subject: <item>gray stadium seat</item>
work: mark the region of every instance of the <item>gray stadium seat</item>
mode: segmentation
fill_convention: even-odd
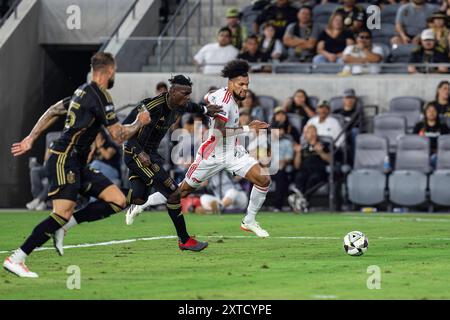
[[[446,134],[448,135],[443,135],[438,138],[438,142],[437,161],[436,170],[431,174],[430,179],[429,185],[430,193],[430,200],[434,203],[440,205],[446,206],[450,206],[450,139],[450,135]]]
[[[400,45],[396,48],[392,50],[391,55],[391,61],[389,62],[398,63],[408,63],[410,58],[411,53],[416,47],[416,45],[412,44],[408,44],[404,45]]]
[[[401,97],[397,97],[393,98],[390,102],[389,108],[389,112],[393,114],[397,114],[405,116],[407,123],[407,131],[411,132],[417,122],[419,122],[422,114],[422,106],[424,102],[421,98],[412,96],[403,96]]]
[[[374,43],[374,45],[377,45],[381,47],[383,51],[383,62],[388,61],[389,58],[391,53],[391,49],[390,45],[389,45],[385,43],[379,42],[381,43]]]
[[[381,23],[381,29],[376,29],[372,30],[372,35],[374,44],[375,42],[378,43],[378,42],[383,43],[387,45],[390,45],[390,39],[396,35],[395,26],[394,24],[390,23],[384,23],[386,24]]]
[[[392,4],[388,5],[385,5],[381,11],[381,25],[388,24],[395,24],[395,22],[397,11],[400,6],[400,4]]]
[[[259,103],[259,105],[264,109],[266,116],[267,114],[268,119],[271,119],[273,115],[273,111],[274,109],[277,105],[277,100],[274,98],[270,96],[260,95],[257,96]]]
[[[319,102],[319,98],[316,96],[309,96],[309,101],[311,105],[312,108],[316,109]]]
[[[397,146],[397,142],[398,138],[406,133],[406,118],[400,115],[387,113],[383,113],[375,116],[374,119],[374,133],[375,135],[387,138],[389,143],[389,151],[394,152]]]
[[[328,3],[324,4],[316,5],[313,9],[313,21],[316,23],[327,23],[329,19],[329,18],[334,11],[339,5],[334,3]]]
[[[422,204],[426,201],[427,175],[430,171],[429,160],[429,138],[416,135],[408,135],[400,138],[398,144],[396,158],[395,171],[393,171],[389,178],[389,197],[391,202],[403,206],[416,206]]]
[[[358,205],[376,205],[381,203],[386,200],[386,177],[383,166],[385,158],[388,156],[388,142],[386,138],[377,136],[372,134],[359,134],[356,139],[355,153],[354,168],[347,177],[348,198],[351,202]]]

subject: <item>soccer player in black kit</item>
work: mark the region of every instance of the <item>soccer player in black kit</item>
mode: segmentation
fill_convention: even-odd
[[[140,205],[145,203],[150,193],[151,185],[167,198],[167,205],[168,212],[175,226],[179,240],[179,249],[184,250],[200,251],[207,247],[207,242],[200,242],[189,236],[187,232],[184,217],[181,213],[181,194],[178,186],[162,166],[163,160],[157,152],[160,142],[169,129],[184,112],[193,112],[206,114],[212,117],[221,111],[221,107],[214,105],[203,107],[189,101],[192,90],[192,83],[189,78],[182,75],[178,75],[169,80],[171,85],[169,91],[152,98],[143,100],[129,115],[124,121],[124,124],[130,123],[137,113],[139,109],[144,108],[150,113],[151,123],[145,126],[124,144],[124,161],[130,171],[130,191],[128,196],[132,205]]]
[[[107,90],[113,86],[116,67],[114,57],[108,53],[97,53],[91,58],[92,74],[92,82],[84,84],[75,91],[69,103],[67,99],[62,100],[49,108],[38,121],[29,135],[20,142],[13,144],[11,151],[14,156],[22,155],[31,149],[33,144],[42,132],[55,122],[58,117],[65,114],[66,118],[65,127],[61,137],[50,146],[51,155],[47,163],[47,169],[49,173],[50,185],[49,196],[53,203],[53,212],[48,217],[35,227],[31,234],[19,248],[10,256],[6,258],[3,265],[5,269],[21,277],[38,278],[37,274],[29,270],[25,264],[25,259],[36,248],[41,246],[75,214],[81,216],[89,216],[93,213],[105,217],[122,210],[127,207],[126,198],[122,191],[101,173],[90,169],[87,165],[87,159],[91,145],[102,126],[106,127],[114,141],[120,144],[128,139],[151,121],[148,111],[144,110],[135,114],[135,118],[126,125],[119,124],[111,98]],[[95,197],[99,199],[74,213],[74,211],[78,194]]]

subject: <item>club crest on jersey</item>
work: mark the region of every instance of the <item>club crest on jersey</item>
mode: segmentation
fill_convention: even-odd
[[[73,171],[69,171],[66,176],[67,180],[68,183],[71,184],[75,183],[75,175]]]

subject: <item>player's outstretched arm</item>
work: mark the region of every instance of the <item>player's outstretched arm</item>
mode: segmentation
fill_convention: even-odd
[[[244,133],[250,132],[250,130],[254,130],[257,134],[259,130],[269,128],[269,124],[265,122],[257,120],[254,120],[247,126],[232,128],[225,128],[226,123],[227,122],[222,119],[218,117],[215,120],[215,125],[214,129],[220,131],[223,137],[228,136],[235,136]]]
[[[42,115],[33,128],[29,135],[24,138],[21,142],[14,143],[11,148],[11,153],[16,157],[24,154],[29,151],[32,147],[37,138],[47,129],[53,124],[54,124],[59,117],[68,113],[64,104],[66,99],[64,99],[59,101],[47,109],[45,113]]]
[[[214,117],[215,116],[223,110],[223,107],[218,105],[210,104],[206,106],[202,106],[196,103],[190,102],[188,102],[187,109],[186,107],[187,112],[194,113],[202,113],[210,117]]]
[[[115,123],[115,124],[107,127],[108,130],[111,136],[116,143],[121,144],[129,139],[136,134],[138,130],[149,123],[151,119],[148,110],[144,109],[137,114],[136,119],[133,123],[129,124],[123,125],[119,123]]]

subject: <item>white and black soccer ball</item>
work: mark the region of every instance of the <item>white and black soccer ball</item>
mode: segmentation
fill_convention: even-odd
[[[359,256],[367,252],[368,248],[368,239],[365,234],[359,231],[350,231],[344,238],[344,249],[346,253],[352,256]]]

